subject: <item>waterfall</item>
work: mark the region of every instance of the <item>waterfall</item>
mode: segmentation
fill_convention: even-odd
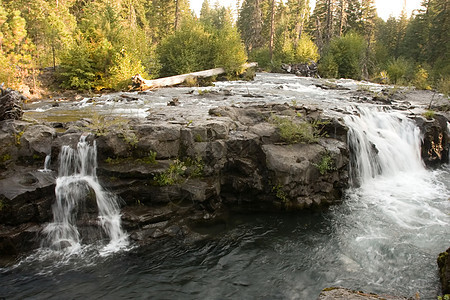
[[[82,239],[88,239],[89,237],[82,237],[76,223],[80,221],[79,217],[84,214],[83,210],[90,205],[89,201],[96,203],[94,210],[98,212],[97,222],[93,225],[100,225],[109,238],[109,243],[105,248],[107,251],[116,249],[127,245],[127,236],[121,228],[121,220],[120,211],[117,198],[112,194],[105,191],[99,183],[96,176],[97,158],[97,153],[95,140],[91,146],[86,140],[86,136],[83,135],[77,145],[77,149],[73,149],[69,146],[62,146],[59,158],[59,171],[55,189],[56,201],[52,208],[54,218],[52,223],[48,224],[44,230],[47,235],[46,244],[52,248],[58,250],[67,248],[73,251],[80,247]]]
[[[348,135],[348,139],[350,150],[352,154],[350,166],[351,181],[355,185],[362,184],[377,176],[387,176],[396,174],[400,172],[418,171],[424,169],[420,154],[421,138],[419,128],[407,117],[400,113],[371,110],[367,108],[358,108],[359,115],[345,116],[345,122],[349,128]]]
[[[44,168],[42,169],[37,170],[40,172],[51,172],[52,170],[50,169],[51,155],[49,154],[47,155],[46,155],[44,163]]]

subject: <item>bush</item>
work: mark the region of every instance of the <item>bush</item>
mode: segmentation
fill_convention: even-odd
[[[278,128],[281,140],[289,144],[302,143],[313,143],[317,142],[319,138],[324,135],[321,133],[323,125],[327,124],[318,120],[312,122],[300,121],[296,121],[293,119],[286,117],[281,117],[273,116],[271,121]]]
[[[131,77],[137,74],[145,74],[145,69],[142,64],[140,60],[135,58],[125,50],[122,51],[118,53],[115,53],[113,58],[112,63],[109,69],[109,76],[103,81],[105,81],[104,85],[108,88],[119,90],[126,88],[131,82]]]
[[[425,90],[430,90],[431,88],[430,84],[429,86],[428,78],[429,76],[427,70],[426,70],[420,66],[419,65],[418,69],[415,74],[413,82],[414,86],[418,89]]]
[[[213,55],[214,67],[222,67],[230,74],[238,74],[242,73],[241,67],[247,60],[247,56],[245,51],[245,47],[240,38],[238,31],[234,27],[230,26],[225,26],[219,30],[215,30],[212,35],[212,47],[211,51]]]
[[[61,87],[66,88],[89,90],[95,85],[96,74],[95,65],[92,53],[95,50],[85,38],[82,34],[79,34],[76,41],[63,56],[62,62],[60,66],[61,67],[58,73],[58,76],[61,81]]]
[[[412,70],[412,64],[404,58],[400,57],[400,58],[392,60],[392,61],[388,63],[387,70],[386,70],[388,74],[390,82],[389,83],[406,85],[411,78]]]
[[[359,79],[361,78],[361,72],[362,68],[361,63],[365,53],[366,45],[365,40],[359,35],[355,33],[349,33],[342,37],[334,38],[330,43],[321,62],[322,66],[318,69],[322,71],[321,75],[325,77],[337,77]],[[329,76],[335,74],[335,76]]]
[[[162,40],[158,46],[156,51],[162,68],[160,72],[160,76],[167,76],[188,73],[212,68],[214,64],[212,55],[211,40],[210,34],[205,31],[201,25],[191,22],[186,24],[178,31]]]
[[[295,50],[295,62],[298,63],[307,63],[312,60],[313,61],[318,61],[319,57],[318,48],[308,35],[304,34],[303,34],[299,41],[297,46]]]
[[[265,70],[271,70],[272,66],[272,64],[270,60],[270,54],[269,49],[265,47],[266,48],[261,48],[252,50],[249,54],[249,60],[255,62],[257,62],[259,67]]]

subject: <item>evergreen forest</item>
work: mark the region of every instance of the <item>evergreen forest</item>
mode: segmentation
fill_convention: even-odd
[[[312,60],[319,62],[319,73],[321,77],[362,79],[383,83],[415,86],[421,89],[436,89],[447,94],[450,90],[450,9],[448,0],[423,0],[421,8],[408,17],[405,11],[398,18],[392,17],[385,21],[378,17],[373,0],[317,0],[315,8],[311,11],[309,0],[241,0],[234,9],[204,0],[199,16],[191,12],[189,0],[0,0],[0,81],[13,88],[19,89],[26,84],[39,85],[38,74],[44,70],[54,70],[58,88],[80,90],[120,90],[128,87],[132,75],[139,74],[148,79],[220,67],[225,68],[230,77],[241,72],[241,65],[247,61],[257,62],[262,70],[277,72],[282,64],[306,63]]]

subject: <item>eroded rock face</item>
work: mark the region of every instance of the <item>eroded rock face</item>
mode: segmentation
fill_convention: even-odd
[[[436,114],[432,120],[428,120],[422,117],[416,118],[416,122],[421,129],[423,134],[423,138],[421,150],[421,155],[424,162],[427,166],[432,167],[436,167],[444,163],[449,163],[449,138],[447,130],[447,123],[448,121],[446,117],[442,115]]]
[[[262,104],[242,107],[228,106],[211,109],[208,115],[190,122],[183,122],[149,116],[148,119],[131,120],[127,129],[111,127],[106,133],[94,135],[88,119],[69,124],[37,124],[28,122],[8,120],[0,123],[0,204],[0,248],[10,249],[9,252],[22,251],[31,245],[13,248],[9,246],[21,236],[28,240],[29,235],[27,229],[51,221],[51,206],[55,200],[54,191],[56,172],[37,172],[43,168],[45,156],[51,153],[52,163],[49,169],[58,170],[58,155],[63,145],[69,145],[74,148],[82,135],[90,134],[88,140],[97,144],[99,181],[106,189],[115,193],[123,199],[125,224],[131,235],[139,241],[167,236],[187,236],[192,233],[190,228],[200,220],[207,222],[212,221],[225,210],[256,211],[295,210],[330,204],[341,199],[342,193],[348,186],[349,152],[347,142],[347,127],[337,118],[324,119],[320,109],[284,104]],[[425,129],[425,141],[430,141],[426,154],[435,151],[438,158],[431,161],[438,163],[449,153],[445,149],[448,137],[444,135],[444,121],[437,119],[434,123],[419,119],[418,124]],[[309,141],[289,143],[275,120],[291,120],[292,124],[322,122],[316,127],[306,127],[308,132],[315,130],[316,137]],[[22,235],[16,233],[15,228],[25,228]],[[146,212],[143,217],[138,212]]]

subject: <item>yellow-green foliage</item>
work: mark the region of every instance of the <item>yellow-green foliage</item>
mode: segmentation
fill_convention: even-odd
[[[184,162],[178,159],[174,160],[164,172],[159,174],[154,177],[155,182],[160,186],[164,186],[176,184],[181,183],[189,178],[194,178],[203,176],[204,168],[204,164],[203,160],[199,157],[194,159],[188,157]]]
[[[414,86],[418,89],[425,90],[430,90],[431,88],[428,81],[429,74],[428,73],[425,69],[419,66],[419,67],[416,73],[415,74],[413,82]]]
[[[434,118],[435,114],[436,113],[432,110],[427,110],[427,111],[423,113],[423,115],[426,119],[431,120]]]
[[[325,175],[327,172],[332,171],[336,169],[334,165],[334,161],[333,159],[329,153],[325,153],[321,158],[320,162],[317,164],[314,163],[313,165],[318,169],[321,175]]]
[[[326,124],[318,120],[311,122],[302,121],[298,121],[293,118],[289,117],[281,117],[273,116],[272,121],[277,127],[279,131],[281,140],[289,144],[302,143],[312,143],[317,142],[318,138],[322,136],[321,132],[322,126]]]
[[[7,161],[12,159],[12,158],[10,154],[5,154],[1,156],[0,157],[0,163],[3,163]]]
[[[124,48],[122,51],[117,53],[114,55],[111,67],[109,69],[109,76],[104,84],[107,88],[111,88],[115,90],[119,90],[127,88],[131,83],[131,77],[137,74],[146,74],[145,68],[143,66],[140,60],[134,57],[127,51]]]
[[[275,192],[275,196],[284,203],[287,203],[288,199],[287,200],[287,196],[283,189],[283,186],[281,184],[277,184],[272,187],[272,191]]]
[[[155,175],[154,179],[156,183],[160,186],[165,186],[183,182],[186,179],[182,176],[184,176],[187,169],[187,168],[184,162],[183,162],[178,159],[176,159],[169,165],[168,169],[163,172],[163,173]]]
[[[205,166],[203,160],[202,161],[201,157],[193,158],[188,157],[185,162],[185,164],[188,169],[189,177],[190,177],[194,178],[203,176],[204,168]]]
[[[318,48],[316,45],[307,34],[302,34],[302,37],[301,37],[295,50],[295,61],[299,63],[306,63],[310,61],[310,60],[317,61],[318,61],[320,56],[319,53]]]
[[[240,36],[236,28],[230,25],[226,25],[221,29],[213,31],[212,38],[212,49],[214,65],[216,67],[221,67],[225,69],[227,73],[232,75],[239,74],[243,72],[242,66],[247,60],[247,56],[245,51],[245,47],[241,40]]]
[[[23,136],[24,132],[25,131],[21,131],[17,133],[14,133],[15,141],[16,145],[20,146],[21,142],[21,137]]]

